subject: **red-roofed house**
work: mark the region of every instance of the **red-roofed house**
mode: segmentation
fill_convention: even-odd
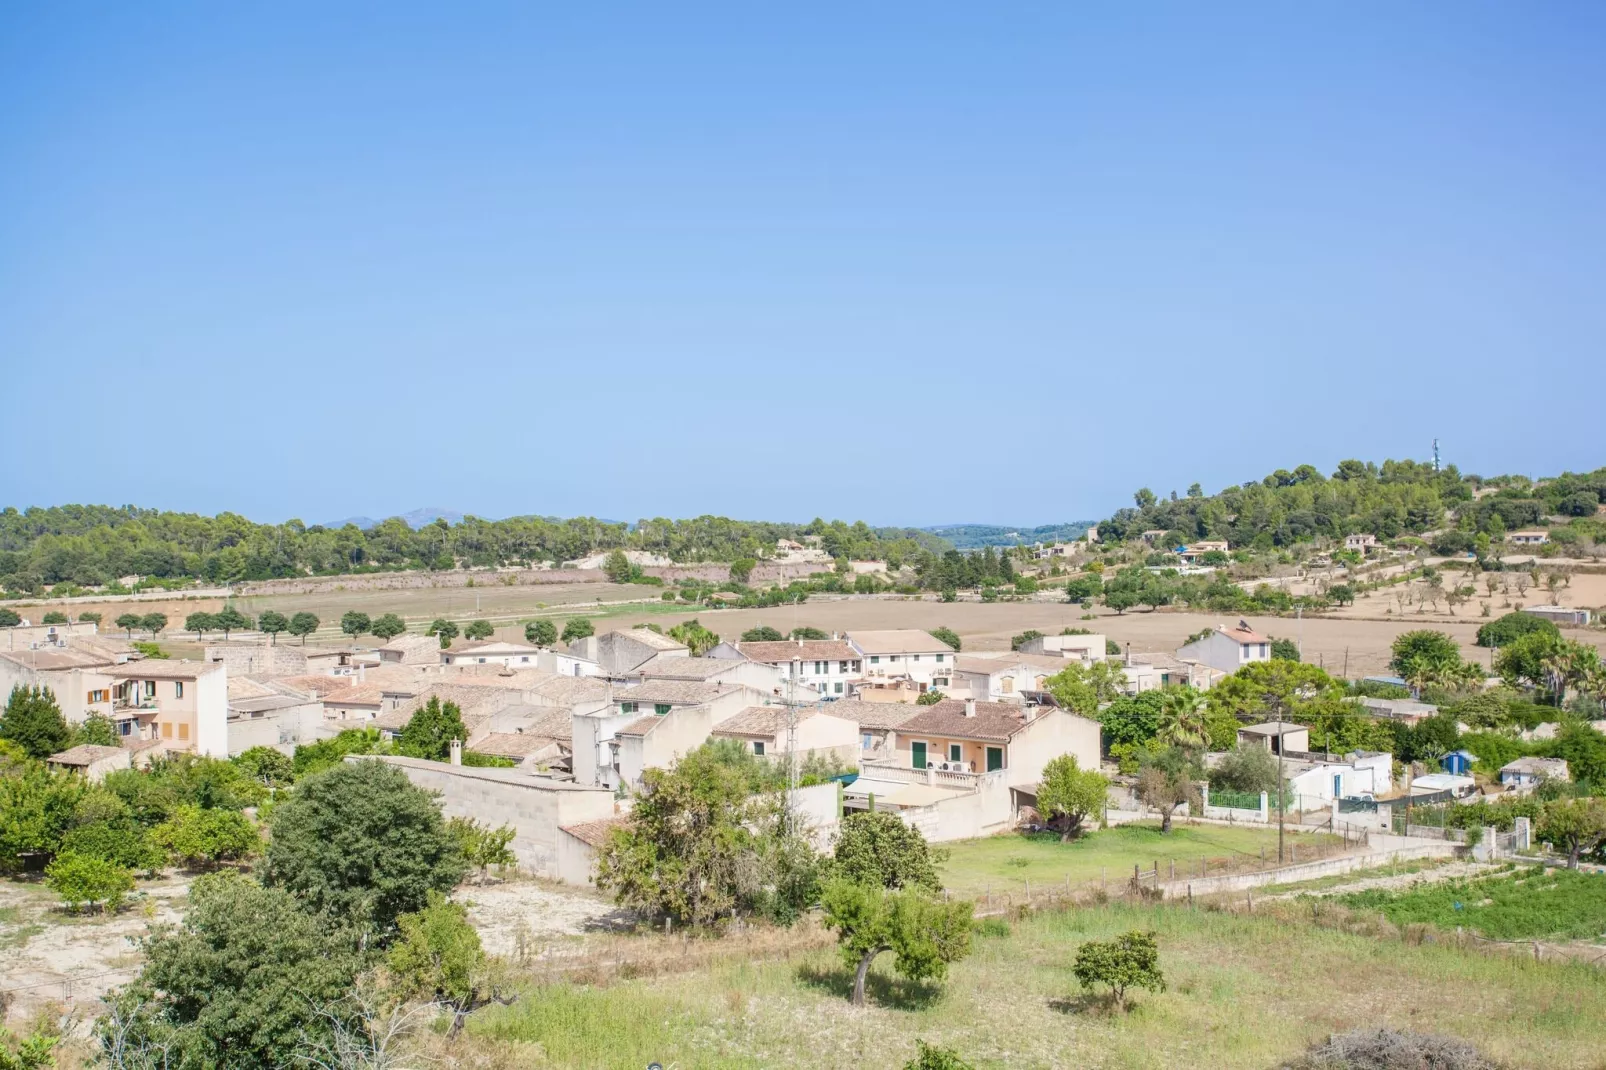
[[[1253,662],[1270,660],[1270,639],[1254,631],[1243,619],[1234,627],[1220,626],[1208,635],[1187,644],[1178,649],[1177,657],[1185,661],[1196,661],[1226,673],[1234,673],[1242,666]]]

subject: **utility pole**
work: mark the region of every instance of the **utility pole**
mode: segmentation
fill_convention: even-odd
[[[1279,866],[1284,862],[1284,844],[1285,796],[1284,764],[1285,738],[1283,732],[1283,703],[1279,700],[1277,704],[1277,719],[1276,723],[1277,733],[1275,741],[1278,757],[1278,856]]]

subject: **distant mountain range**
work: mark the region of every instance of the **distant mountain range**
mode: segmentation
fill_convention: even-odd
[[[1094,522],[1088,521],[1029,527],[1019,527],[979,524],[953,524],[914,529],[876,529],[884,537],[921,531],[936,536],[959,550],[979,549],[986,546],[1008,546],[1073,540],[1080,537]],[[450,524],[457,524],[464,519],[465,513],[436,506],[427,506],[397,515],[416,530],[433,523],[437,518],[443,518]],[[381,521],[367,516],[356,516],[323,525],[328,528],[339,528],[350,523],[366,531]],[[541,517],[549,522],[562,523],[563,517]]]
[[[460,523],[468,514],[436,506],[425,506],[397,516],[416,530],[433,523],[437,518],[443,518],[450,524]],[[339,528],[351,523],[364,531],[377,525],[380,520],[364,516],[356,516],[323,525],[328,528]],[[540,519],[552,523],[563,523],[566,518],[554,516],[532,516],[501,518],[502,519]],[[622,522],[602,519],[600,523],[612,525]],[[499,518],[481,518],[491,520]]]
[[[434,522],[438,518],[444,518],[450,525],[463,521],[464,513],[435,506],[426,506],[401,514],[396,514],[416,530]],[[323,525],[329,528],[341,528],[348,524],[354,525],[361,529],[366,530],[375,526],[381,521],[369,517],[358,516]]]
[[[928,527],[923,530],[946,540],[959,550],[979,549],[988,546],[1008,546],[1071,541],[1081,537],[1096,522],[1085,521],[1030,527],[1016,527],[980,524],[953,524]]]

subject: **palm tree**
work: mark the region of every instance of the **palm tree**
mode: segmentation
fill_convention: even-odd
[[[1187,686],[1165,688],[1159,713],[1159,729],[1156,736],[1164,743],[1188,749],[1201,749],[1208,743],[1209,735],[1205,718],[1206,700],[1203,694]]]
[[[1597,658],[1595,664],[1585,667],[1577,683],[1578,691],[1595,699],[1602,709],[1606,711],[1606,664],[1601,664]]]

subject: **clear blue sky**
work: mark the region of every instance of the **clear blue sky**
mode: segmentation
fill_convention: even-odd
[[[1280,467],[1427,454],[1435,434],[1464,471],[1541,473],[1606,465],[1601,395],[1606,356],[1606,6],[1597,3],[827,4],[87,4],[14,2],[0,8],[0,350],[10,462],[0,473],[0,505],[101,501],[314,522],[435,504],[494,517],[518,513],[865,519],[874,523],[1045,522],[1106,515],[1138,487],[1215,489]]]

